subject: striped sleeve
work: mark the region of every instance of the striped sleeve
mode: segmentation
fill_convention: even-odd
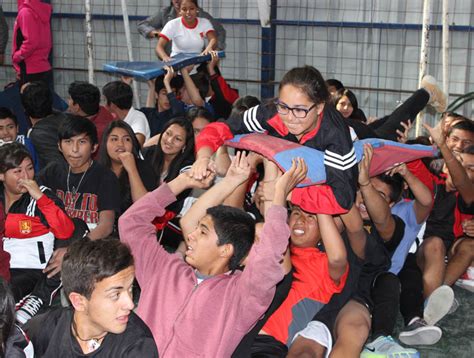
[[[326,149],[324,153],[324,165],[340,170],[346,170],[351,168],[358,163],[357,162],[354,147],[346,154],[342,155]]]

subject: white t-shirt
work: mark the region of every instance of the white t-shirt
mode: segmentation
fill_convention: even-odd
[[[215,30],[208,19],[204,18],[196,18],[197,22],[195,26],[191,28],[187,25],[182,17],[180,17],[167,22],[159,35],[169,41],[172,41],[172,48],[171,57],[172,57],[179,53],[201,53],[204,48],[204,40],[209,32]]]
[[[145,140],[148,140],[150,137],[150,130],[149,126],[148,121],[144,113],[135,109],[131,107],[127,115],[124,119],[125,122],[130,125],[133,130],[135,134],[139,133],[145,136]]]

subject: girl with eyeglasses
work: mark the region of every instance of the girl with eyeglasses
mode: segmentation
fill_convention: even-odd
[[[207,175],[211,156],[224,141],[231,138],[236,134],[253,133],[264,133],[304,145],[316,149],[325,153],[326,184],[294,189],[291,201],[306,211],[329,214],[345,213],[352,207],[355,196],[357,179],[357,163],[348,127],[344,119],[329,102],[329,93],[323,77],[316,68],[307,66],[291,69],[283,78],[279,87],[278,99],[251,108],[239,115],[233,115],[228,120],[209,124],[196,139],[197,159],[190,173],[197,179],[201,179]]]

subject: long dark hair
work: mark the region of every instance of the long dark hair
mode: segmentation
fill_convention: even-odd
[[[367,119],[363,111],[359,108],[358,103],[357,97],[356,96],[351,90],[343,88],[344,89],[337,90],[336,94],[335,94],[333,99],[334,101],[334,106],[336,107],[339,102],[344,96],[347,97],[351,104],[353,108],[353,112],[352,113],[349,117],[353,119],[356,119],[366,123]]]
[[[99,163],[105,166],[110,169],[112,169],[112,164],[111,159],[107,151],[107,142],[110,135],[114,128],[119,128],[124,129],[131,138],[132,144],[132,153],[134,157],[136,162],[140,159],[140,145],[132,128],[127,123],[122,120],[116,120],[109,123],[103,133],[99,151]],[[130,184],[128,175],[126,170],[123,169],[118,177],[122,201],[127,203],[132,202]]]
[[[162,133],[165,133],[168,128],[172,125],[175,124],[185,129],[186,135],[185,146],[183,151],[177,154],[170,164],[167,175],[164,180],[164,182],[169,182],[178,176],[180,171],[184,165],[188,163],[191,164],[194,160],[194,149],[195,145],[194,138],[194,133],[192,125],[185,117],[176,117],[167,122],[163,128]],[[151,165],[157,178],[161,178],[161,174],[164,166],[164,162],[165,155],[163,152],[161,145],[162,135],[160,138],[156,146],[151,157]]]
[[[0,341],[0,357],[3,358],[5,357],[5,345],[13,327],[15,318],[15,303],[12,292],[9,287],[7,282],[0,276]]]

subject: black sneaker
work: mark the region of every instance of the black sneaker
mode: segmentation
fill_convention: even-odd
[[[43,305],[43,301],[38,297],[33,295],[29,295],[24,298],[21,303],[17,308],[16,315],[16,320],[19,324],[23,325],[33,317],[36,315]]]
[[[399,340],[403,343],[407,345],[432,345],[437,343],[440,339],[442,335],[442,331],[439,327],[433,326],[428,325],[425,320],[418,317],[415,317],[404,330],[400,332],[399,336]]]

